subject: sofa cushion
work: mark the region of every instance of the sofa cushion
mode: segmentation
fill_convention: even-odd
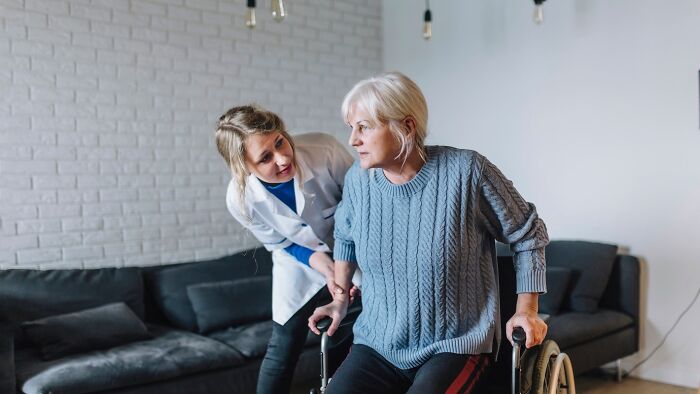
[[[227,329],[215,332],[209,335],[209,337],[224,343],[240,352],[244,356],[248,358],[253,358],[262,357],[265,353],[268,343],[272,333],[272,320],[262,322],[236,327],[231,327]]]
[[[232,327],[209,334],[209,337],[226,344],[235,349],[247,358],[256,358],[261,357],[265,354],[272,332],[273,323],[271,319],[267,321],[255,323],[242,326]],[[309,330],[307,336],[305,343],[305,347],[314,346],[320,343],[320,336],[316,335]]]
[[[570,269],[562,267],[553,267],[549,266],[546,271],[547,293],[539,296],[539,311],[549,315],[557,315],[565,295],[568,286],[571,273]]]
[[[151,338],[146,327],[143,323],[126,304],[120,302],[60,315],[53,316],[29,322],[23,323],[22,328],[27,338],[39,347],[44,360],[50,360],[73,354],[94,350],[103,349]]]
[[[110,390],[115,388],[138,385],[170,379],[200,372],[233,367],[244,364],[244,359],[239,353],[227,346],[214,340],[192,333],[167,329],[161,327],[151,329],[155,339],[133,343],[103,351],[98,351],[71,356],[51,361],[43,361],[37,351],[30,349],[25,349],[17,354],[17,375],[18,385],[25,394],[46,393],[84,393]]]
[[[630,316],[616,311],[601,309],[594,313],[568,312],[553,316],[547,321],[548,327],[547,338],[555,340],[562,349],[592,340],[598,337],[611,334],[626,327],[633,326],[634,322]]]
[[[258,248],[218,259],[171,267],[166,269],[149,272],[146,277],[155,302],[166,317],[174,326],[191,331],[197,331],[197,323],[195,315],[187,294],[187,286],[200,283],[228,280],[232,280],[259,275],[271,275],[271,254],[264,249]]]
[[[565,297],[563,307],[576,312],[595,312],[601,297],[607,285],[617,251],[617,246],[599,243],[580,241],[552,241],[546,248],[547,266],[552,267],[565,267],[571,269],[570,284]]]
[[[197,325],[200,333],[206,333],[214,330],[237,325],[271,319],[272,313],[272,280],[271,276],[259,276],[228,281],[212,282],[191,285],[187,287],[187,293],[197,320]]]
[[[0,393],[10,393],[15,392],[16,385],[15,380],[14,334],[14,328],[6,326],[0,323]]]
[[[124,302],[142,319],[144,314],[142,277],[137,267],[123,268],[80,269],[70,270],[28,270],[22,269],[0,270],[0,321],[23,322],[60,314],[73,312],[114,302]]]

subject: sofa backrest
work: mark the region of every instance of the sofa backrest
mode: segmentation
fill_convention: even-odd
[[[21,322],[66,313],[74,312],[115,302],[125,302],[142,319],[144,314],[142,277],[139,268],[101,268],[97,269],[44,270],[13,269],[0,271],[0,322]]]
[[[187,286],[201,283],[227,281],[256,276],[270,276],[272,271],[272,262],[270,253],[261,247],[217,259],[199,262],[144,269],[144,275],[149,303],[147,321],[158,322],[164,318],[171,324],[177,327],[191,331],[197,331],[197,321],[187,294]]]
[[[613,267],[607,286],[600,301],[600,307],[620,311],[631,316],[639,326],[640,308],[640,275],[641,263],[637,257],[629,255],[617,255]]]
[[[600,294],[597,307],[620,311],[633,317],[638,324],[639,312],[640,262],[636,257],[629,255],[614,254],[610,257],[610,248],[618,249],[613,245],[609,245],[584,241],[575,241],[553,240],[547,248],[546,257],[548,269],[552,267],[569,267],[573,270],[585,270],[596,275],[600,276],[598,285],[602,288],[595,290]],[[586,260],[580,258],[588,248],[600,255],[605,255],[604,259],[611,258],[613,262],[604,268],[600,261],[592,261],[591,264],[586,264]],[[496,249],[499,257],[513,255],[507,244],[496,243]],[[570,255],[580,260],[578,267],[572,266]],[[563,309],[569,309],[571,305],[571,299],[566,299],[563,303]],[[570,298],[573,294],[571,289],[572,283],[568,283],[569,288],[565,296]],[[548,290],[552,290],[554,284],[548,282]],[[573,278],[580,278],[580,273],[576,273]]]

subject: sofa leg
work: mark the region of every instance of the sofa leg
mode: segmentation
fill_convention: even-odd
[[[617,382],[621,382],[623,373],[622,372],[621,359],[617,359],[616,362],[616,380]]]

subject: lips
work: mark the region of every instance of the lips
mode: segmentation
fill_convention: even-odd
[[[289,164],[282,170],[277,173],[279,175],[288,175],[290,172],[291,168],[291,164]]]

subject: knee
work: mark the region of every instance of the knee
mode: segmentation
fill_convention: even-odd
[[[285,360],[302,351],[305,340],[305,336],[303,339],[285,332],[278,333],[273,333],[268,344],[267,349],[266,358],[282,359]]]

